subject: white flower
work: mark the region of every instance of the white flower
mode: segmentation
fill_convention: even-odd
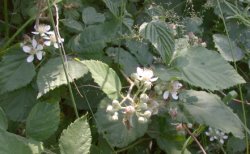
[[[229,136],[225,135],[225,133],[219,130],[216,131],[217,137],[218,139],[221,144],[224,144],[224,140],[228,139],[228,137]]]
[[[37,59],[40,60],[41,60],[44,53],[45,52],[41,50],[43,50],[43,46],[37,43],[37,42],[34,38],[32,41],[32,46],[26,45],[22,46],[24,52],[30,54],[27,58],[27,62],[29,63],[33,61],[34,59],[34,55],[36,55]]]
[[[208,136],[210,136],[210,141],[217,140],[222,144],[224,144],[224,140],[228,139],[228,137],[225,133],[221,131],[216,129],[211,129],[213,128],[209,127],[209,131],[204,133]]]
[[[179,89],[183,86],[182,85],[180,82],[176,81],[175,81],[171,83],[171,87],[167,92],[166,90],[163,94],[163,99],[166,99],[164,100],[168,99],[168,98],[171,93],[172,98],[175,100],[179,99],[178,98],[178,93]]]
[[[144,69],[139,68],[141,67],[137,67],[137,72],[138,78],[140,81],[144,81],[153,82],[157,80],[158,78],[157,77],[153,77],[154,75],[152,70],[144,68]]]
[[[55,33],[54,31],[51,31],[46,33],[50,35],[48,36],[44,36],[43,38],[45,39],[44,44],[47,46],[51,46],[49,45],[53,44],[55,48],[59,48],[59,44],[58,44]],[[59,43],[63,43],[64,41],[63,37],[62,39],[61,37],[58,41],[59,41]]]
[[[210,137],[210,141],[215,141],[213,140],[217,139],[217,137],[215,131],[215,130],[210,127],[209,127],[208,131],[205,132],[206,135]]]
[[[37,26],[35,24],[34,29],[37,31],[31,32],[36,35],[40,34],[40,36],[43,36],[41,37],[46,36],[46,33],[47,35],[50,29],[50,25],[41,24]]]

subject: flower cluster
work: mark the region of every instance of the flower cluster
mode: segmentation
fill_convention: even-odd
[[[55,48],[59,48],[59,46],[58,42],[63,44],[64,40],[65,39],[61,38],[57,41],[56,36],[54,31],[50,31],[50,28],[52,28],[48,25],[42,24],[38,25],[35,25],[34,28],[36,30],[31,33],[35,35],[33,37],[24,43],[21,43],[21,46],[24,52],[30,55],[27,58],[27,62],[29,63],[33,61],[35,57],[35,55],[38,60],[41,60],[45,54],[44,49],[44,45],[47,46],[51,46],[53,43],[53,45]]]
[[[166,100],[171,97],[172,99],[177,100],[178,100],[179,97],[178,96],[179,91],[182,87],[183,85],[178,81],[172,81],[168,83],[164,82],[155,86],[155,89],[158,95],[162,95],[163,99]]]
[[[225,133],[220,130],[211,128],[210,126],[208,130],[208,131],[205,132],[206,135],[210,137],[210,141],[218,140],[221,144],[224,144],[224,140],[228,139],[228,137]]]

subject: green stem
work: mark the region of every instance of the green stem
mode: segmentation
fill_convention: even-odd
[[[229,36],[229,34],[225,20],[220,4],[219,0],[217,0],[217,2],[221,15],[225,29],[229,43],[231,51],[232,57],[233,57],[234,67],[236,70],[237,72],[237,66],[235,60],[234,61],[233,49]],[[245,107],[243,97],[241,85],[238,85],[238,87],[240,94],[240,98],[242,103],[240,104],[242,105],[243,117],[245,127],[247,128],[247,124],[246,115]],[[248,134],[246,128],[245,130],[245,135],[246,149],[246,153],[249,154],[249,147]],[[224,2],[225,4],[225,1]]]
[[[79,118],[79,115],[77,109],[75,100],[72,89],[71,84],[70,84],[68,75],[67,70],[65,66],[65,63],[66,59],[64,59],[63,51],[62,50],[62,46],[61,48],[62,44],[60,43],[59,42],[58,33],[58,29],[56,29],[55,23],[53,17],[53,15],[51,9],[51,5],[49,0],[47,0],[47,2],[49,13],[50,19],[54,29],[56,37],[57,42],[59,45],[59,49],[61,57],[61,59],[63,66],[64,72],[66,77],[67,83],[69,89],[70,95],[72,102],[72,103],[76,117]]]
[[[8,10],[8,0],[4,0],[4,13],[5,27],[5,39],[7,40],[9,37],[9,26],[7,25],[9,25]]]

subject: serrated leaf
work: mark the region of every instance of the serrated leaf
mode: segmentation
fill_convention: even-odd
[[[106,50],[106,51],[109,56],[113,58],[115,62],[119,64],[122,70],[124,70],[124,71],[127,75],[131,75],[132,73],[136,71],[136,69],[139,65],[136,59],[127,51],[121,48],[117,48],[111,47]]]
[[[23,121],[27,119],[28,114],[37,101],[36,99],[37,93],[31,86],[27,86],[29,87],[22,88],[5,94],[0,96],[0,105],[5,111],[8,118],[9,119],[15,121]]]
[[[71,31],[76,32],[78,33],[83,31],[83,25],[79,22],[78,21],[71,18],[66,19],[62,20],[62,23],[70,29]]]
[[[60,113],[59,102],[56,100],[51,100],[53,101],[44,102],[40,102],[35,105],[30,112],[26,122],[26,134],[27,136],[40,141],[43,141],[47,139],[57,130],[60,120]]]
[[[105,17],[104,14],[98,13],[96,12],[95,8],[91,7],[86,7],[88,8],[84,8],[84,10],[82,12],[82,19],[85,24],[89,25],[99,23],[103,23],[105,21]]]
[[[2,94],[6,92],[12,91],[25,86],[31,82],[36,73],[35,72],[35,68],[33,64],[34,63],[27,63],[26,58],[27,56],[25,55],[20,47],[19,49],[14,49],[12,50],[16,50],[14,54],[11,54],[4,56],[0,64],[0,94]]]
[[[126,6],[125,5],[126,2],[123,0],[103,0],[103,1],[106,5],[112,14],[116,17],[120,17],[124,12],[126,10],[120,7]]]
[[[215,46],[221,54],[224,59],[228,61],[237,61],[241,60],[244,56],[244,52],[236,45],[236,43],[230,40],[230,43],[229,41],[227,37],[227,36],[220,34],[214,34],[213,36],[213,40],[215,44]],[[230,44],[231,42],[231,46]],[[231,48],[232,46],[232,50]]]
[[[0,108],[0,129],[5,130],[7,130],[8,126],[8,121],[6,116],[5,113],[1,107]]]
[[[183,21],[183,22],[185,26],[185,30],[188,32],[192,32],[201,34],[203,30],[202,30],[201,26],[203,22],[202,18],[196,17],[186,17]]]
[[[163,62],[168,63],[171,58],[173,54],[174,48],[174,40],[173,35],[171,31],[164,22],[154,20],[148,23],[143,23],[140,27],[139,32],[141,36],[145,39],[149,40],[159,53],[163,61]]]
[[[159,66],[155,67],[154,71],[155,75],[161,79],[161,80],[166,81],[176,80],[180,80],[182,75],[181,72],[180,72],[177,70],[170,68],[169,69],[164,66]]]
[[[107,98],[106,98],[104,99],[103,99],[95,115],[96,117],[96,121],[97,127],[99,132],[102,133],[104,138],[114,147],[119,147],[119,148],[127,146],[138,138],[142,136],[146,133],[147,128],[147,124],[140,124],[137,119],[138,119],[136,115],[135,114],[132,118],[133,123],[133,127],[128,128],[124,123],[123,120],[123,114],[122,116],[119,112],[118,121],[112,121],[107,117],[109,116],[106,110],[108,104],[111,104],[111,100]]]
[[[88,154],[90,151],[92,136],[91,138],[91,133],[89,125],[87,121],[87,116],[83,116],[70,125],[69,126],[66,130],[63,131],[61,136],[59,140],[59,145],[61,154]]]
[[[233,67],[222,58],[219,54],[215,52],[202,47],[194,47],[190,48],[184,49],[179,52],[177,58],[173,61],[175,62],[175,66],[179,69],[182,74],[182,79],[192,85],[200,87],[206,89],[215,90],[219,90],[228,88],[238,84],[245,83],[245,81],[236,71]]]
[[[183,106],[183,110],[188,112],[191,116],[194,121],[201,124],[205,124],[217,129],[219,129],[226,133],[230,133],[231,132],[235,137],[242,138],[244,137],[243,126],[242,122],[241,121],[238,117],[229,107],[225,105],[217,95],[209,93],[202,91],[187,90],[182,93],[181,93],[179,98],[180,102],[183,102],[179,105]]]
[[[33,141],[35,140],[30,140],[14,134],[8,132],[0,129],[0,153],[3,154],[19,154],[17,153],[24,154],[39,154],[43,152],[44,148],[41,142]]]
[[[71,41],[72,50],[74,50],[80,53],[93,52],[100,52],[105,47],[107,42],[111,41],[116,35],[117,37],[117,32],[120,25],[120,21],[116,21],[115,19],[115,21],[111,21],[107,22],[97,25],[93,25],[89,26],[86,28],[78,35]]]
[[[106,64],[99,61],[89,60],[81,61],[81,62],[86,65],[91,73],[92,77],[96,83],[100,86],[104,93],[106,93],[109,98],[111,99],[115,99],[119,98],[121,89],[121,83],[119,77],[113,69],[111,68]]]
[[[50,59],[43,67],[41,67],[38,73],[37,79],[37,83],[39,91],[38,97],[39,97],[56,88],[62,85],[68,84],[67,83],[67,82],[65,74],[63,67],[63,65],[60,58],[52,58],[54,59]],[[69,78],[69,82],[75,81],[73,80],[84,76],[88,71],[86,67],[82,64],[76,61],[68,59],[67,63],[65,63],[65,67],[66,67]]]

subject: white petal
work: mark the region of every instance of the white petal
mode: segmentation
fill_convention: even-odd
[[[28,63],[32,62],[34,59],[34,55],[29,55],[26,60],[27,60]]]
[[[223,144],[224,144],[224,140],[222,139],[220,139],[220,143]]]
[[[157,77],[153,77],[155,78],[151,78],[150,81],[153,82],[157,80],[159,78]]]
[[[56,34],[53,32],[55,31],[50,31],[48,32],[47,33],[47,34],[52,35]]]
[[[214,137],[210,137],[210,141],[214,141]]]
[[[204,133],[208,136],[210,136],[210,133],[208,132],[206,132]]]
[[[140,76],[142,76],[144,71],[142,71],[144,70],[139,67],[137,67],[137,74]]]
[[[169,95],[169,91],[165,91],[163,95],[163,99],[166,99],[164,100],[168,99]]]
[[[50,40],[50,37],[46,36],[42,37],[47,40]]]
[[[43,49],[43,46],[40,44],[38,44],[36,48],[37,51],[39,51]]]
[[[228,139],[228,137],[229,136],[225,135],[224,134],[223,139]]]
[[[38,51],[36,54],[37,59],[40,60],[41,60],[43,55],[43,51]]]
[[[37,44],[37,42],[34,38],[32,41],[32,44],[33,48],[36,48]]]
[[[60,41],[60,43],[63,43],[64,42],[64,38],[61,38]]]
[[[51,25],[46,25],[45,28],[46,31],[49,31],[51,27],[49,26]]]
[[[31,50],[32,49],[28,46],[24,46],[22,47],[24,52],[27,53],[29,53]]]
[[[150,79],[153,77],[153,71],[148,69],[145,69],[144,72],[144,76]]]
[[[57,48],[59,48],[58,43],[54,43],[54,47]]]
[[[179,99],[178,98],[177,92],[171,92],[172,98],[175,100]]]
[[[44,43],[46,46],[50,46],[51,45],[51,41],[45,41]]]
[[[30,32],[36,35],[38,35],[40,33],[35,31],[34,32]]]

